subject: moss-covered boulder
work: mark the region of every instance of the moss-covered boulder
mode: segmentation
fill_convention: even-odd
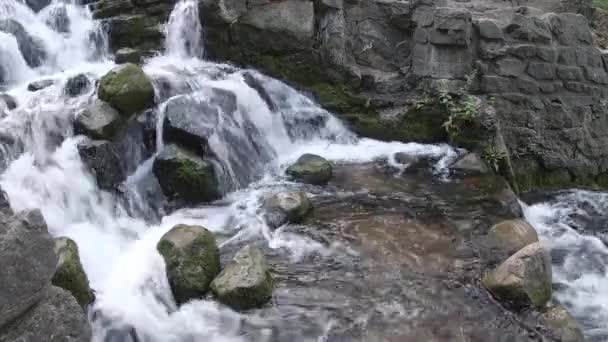
[[[560,304],[553,304],[542,314],[542,318],[544,321],[545,325],[553,334],[556,339],[562,342],[584,342],[585,340],[584,336],[578,323],[565,308]]]
[[[260,306],[267,302],[272,296],[273,281],[269,269],[268,265],[262,251],[256,248],[250,246],[246,246],[238,252],[234,258],[211,284],[211,289],[219,301],[235,309],[244,310]]]
[[[541,308],[546,306],[551,298],[552,292],[551,284],[552,280],[551,259],[549,254],[539,242],[528,245],[507,259],[495,269],[487,273],[482,280],[483,285],[498,299],[508,305],[518,309],[532,306]]]
[[[153,165],[153,171],[158,180],[164,194],[171,199],[183,201],[190,203],[197,203],[214,200],[220,197],[219,187],[214,168],[211,163],[201,158],[192,152],[177,145],[173,144],[168,144],[164,149],[156,158]]]
[[[324,185],[328,183],[332,176],[332,166],[327,160],[317,155],[311,154],[303,154],[293,165],[289,166],[286,172],[288,176],[297,181],[304,183],[318,185]]]
[[[154,105],[154,89],[150,80],[141,68],[134,64],[127,63],[112,70],[101,78],[98,91],[98,97],[115,108],[124,116],[130,116],[135,113]]]
[[[511,255],[528,245],[539,241],[536,230],[527,221],[520,219],[515,219],[513,220],[509,220],[503,221],[493,226],[490,230],[488,234],[489,237],[495,246],[509,255]]]
[[[77,244],[73,240],[63,237],[56,239],[55,250],[59,258],[56,271],[52,279],[52,284],[70,292],[81,306],[85,306],[93,302],[95,298],[94,294],[89,285],[89,281],[81,263]]]
[[[266,200],[263,210],[265,211],[264,216],[268,225],[273,228],[276,228],[288,222],[300,222],[312,208],[311,202],[310,201],[305,193],[301,191],[285,191],[274,194]]]
[[[208,292],[210,283],[220,271],[220,264],[219,251],[213,234],[205,228],[200,226],[191,226],[182,224],[174,227],[162,237],[156,248],[165,260],[167,276],[175,299],[177,303],[184,303],[191,299],[200,298]]]

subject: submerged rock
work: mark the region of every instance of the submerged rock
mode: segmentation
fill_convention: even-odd
[[[89,325],[85,314],[74,298],[69,292],[55,286],[51,286],[44,290],[39,294],[44,297],[38,304],[34,306],[17,319],[4,328],[0,330],[0,341],[5,342],[12,342],[16,341],[33,342],[43,341],[48,342],[89,342],[91,338],[91,329]]]
[[[585,340],[584,336],[578,323],[565,308],[560,304],[553,304],[541,315],[546,325],[556,338],[561,342],[584,342]]]
[[[95,139],[109,139],[114,135],[123,122],[122,118],[117,110],[116,110],[108,104],[102,101],[96,101],[90,105],[78,114],[74,122],[74,130],[76,134],[83,134]]]
[[[156,158],[153,165],[153,171],[158,180],[163,192],[167,197],[192,203],[211,201],[219,198],[220,195],[218,182],[214,168],[212,164],[189,151],[174,144],[168,144]]]
[[[52,1],[53,0],[25,0],[25,2],[34,12],[38,12],[49,5]]]
[[[136,64],[140,64],[142,59],[142,55],[141,51],[136,49],[130,48],[122,48],[115,52],[115,64],[124,64],[129,63]]]
[[[425,155],[415,155],[402,152],[397,152],[394,156],[396,162],[406,166],[405,173],[410,174],[417,174],[432,173],[434,166],[438,160],[436,157]]]
[[[35,92],[41,90],[50,86],[54,84],[54,80],[47,79],[43,80],[35,81],[29,84],[27,88],[28,91]]]
[[[79,154],[83,162],[89,169],[94,176],[100,189],[107,190],[115,189],[126,177],[119,155],[115,147],[110,141],[104,140],[91,140],[87,139],[77,144]]]
[[[63,237],[56,239],[55,246],[55,250],[59,258],[56,271],[52,279],[52,284],[70,292],[76,299],[79,304],[83,307],[93,302],[95,297],[93,292],[90,288],[88,278],[81,263],[77,244],[71,239]]]
[[[0,31],[13,35],[16,39],[20,51],[24,59],[28,65],[33,68],[38,67],[43,64],[47,57],[43,42],[39,39],[31,36],[21,24],[15,20],[11,19],[0,20]]]
[[[62,33],[70,33],[70,20],[68,15],[66,5],[60,5],[51,9],[45,22],[48,26],[57,32]]]
[[[72,77],[67,81],[64,89],[64,93],[69,96],[75,97],[84,93],[87,91],[91,83],[86,75],[82,74],[79,74],[73,77]]]
[[[510,257],[495,269],[487,273],[482,280],[483,285],[498,299],[517,308],[522,308],[530,306],[540,307],[544,307],[551,298],[552,292],[551,284],[552,280],[551,259],[549,254],[539,242],[528,245]]]
[[[10,95],[6,94],[0,94],[0,102],[4,103],[6,109],[11,110],[15,109],[17,107],[17,103],[15,99],[15,98]],[[1,84],[1,80],[0,82]]]
[[[154,103],[154,89],[150,80],[141,68],[134,64],[129,63],[117,67],[101,78],[98,91],[99,98],[118,110],[123,116],[128,117],[153,105]]]
[[[287,168],[286,172],[288,176],[297,181],[309,184],[320,185],[324,185],[328,183],[332,176],[332,166],[327,160],[317,155],[311,154],[304,154],[292,165]]]
[[[234,258],[214,280],[211,284],[211,289],[219,301],[235,309],[244,310],[260,306],[267,302],[272,296],[273,281],[266,260],[262,251],[257,248],[246,246],[238,252]]]
[[[462,175],[487,174],[491,172],[490,168],[486,164],[484,160],[478,154],[474,153],[467,153],[459,158],[450,166],[450,170],[457,174]]]
[[[164,235],[156,246],[165,261],[167,276],[174,296],[177,303],[183,303],[191,299],[199,298],[206,294],[213,279],[220,271],[219,251],[213,234],[205,228],[200,226],[177,225]]]
[[[539,241],[537,233],[534,228],[527,221],[520,219],[516,219],[514,220],[509,220],[498,223],[491,228],[488,234],[492,242],[500,249],[510,256],[511,255],[528,245]]]
[[[283,192],[277,193],[267,199],[263,207],[266,212],[264,214],[268,225],[274,228],[276,228],[288,222],[298,222],[302,220],[311,209],[312,207],[311,203],[306,194],[306,193],[299,191],[287,191]]]
[[[39,209],[19,213],[12,217],[0,217],[0,230],[0,285],[0,327],[20,316],[27,310],[42,299],[54,273],[57,262],[57,257],[54,251],[54,241],[48,232],[46,224]],[[0,338],[0,341],[16,341],[14,340]]]

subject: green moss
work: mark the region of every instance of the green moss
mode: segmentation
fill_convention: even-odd
[[[134,64],[128,63],[114,69],[102,77],[100,83],[98,91],[98,97],[109,104],[120,112],[123,116],[129,116],[146,108],[154,104],[154,89],[150,80],[140,67]]]
[[[183,303],[194,298],[200,298],[208,292],[210,283],[220,271],[219,249],[212,233],[202,227],[178,225],[169,232],[170,236],[165,235],[157,245],[157,249],[165,260],[167,275],[175,298],[178,303]],[[196,234],[195,238],[188,242],[188,234]]]
[[[81,264],[77,244],[70,239],[62,238],[57,240],[57,252],[59,256],[59,260],[57,269],[52,279],[52,284],[71,292],[81,306],[85,306],[93,302],[95,298],[93,292],[90,288],[87,276]]]
[[[532,288],[527,289],[527,294],[531,302],[535,307],[542,308],[546,306],[551,299],[552,295],[552,290],[550,284],[539,284],[539,286]]]
[[[303,183],[319,185],[326,185],[331,178],[333,173],[331,164],[326,160],[319,156],[310,154],[306,154],[301,156],[296,163],[288,167],[286,173],[292,178]]]

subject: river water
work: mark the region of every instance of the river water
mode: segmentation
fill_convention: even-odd
[[[0,87],[17,100],[18,108],[11,110],[0,105],[0,150],[3,172],[0,184],[8,194],[13,209],[40,208],[53,236],[68,236],[78,243],[82,261],[97,299],[89,311],[95,342],[260,341],[273,339],[263,317],[238,314],[207,299],[193,301],[178,308],[174,304],[166,278],[163,261],[154,248],[161,236],[177,223],[203,225],[217,234],[223,252],[246,242],[260,243],[288,265],[310,257],[335,259],[351,257],[352,251],[340,244],[318,242],[305,234],[269,229],[260,215],[261,199],[270,192],[296,186],[284,178],[284,168],[304,153],[315,153],[335,161],[365,163],[384,157],[395,167],[393,156],[395,152],[432,156],[438,159],[436,170],[438,178],[447,163],[456,157],[457,151],[448,146],[388,143],[358,138],[344,127],[340,121],[306,97],[282,83],[251,70],[241,70],[229,65],[204,61],[204,26],[199,22],[198,7],[194,0],[179,1],[176,5],[165,28],[165,50],[162,55],[146,60],[144,69],[155,85],[157,106],[143,115],[152,121],[157,133],[155,145],[150,148],[138,146],[120,151],[130,174],[119,193],[102,192],[78,156],[77,144],[82,138],[72,133],[72,119],[96,97],[93,85],[78,97],[67,96],[63,88],[70,77],[84,73],[94,82],[114,66],[105,33],[86,8],[75,4],[56,1],[37,14],[16,0],[0,0],[0,19],[10,18],[21,24],[44,53],[41,62],[32,64],[20,51],[25,48],[13,36],[0,31],[0,75],[4,79]],[[168,212],[162,209],[163,199],[151,172],[152,160],[163,148],[162,125],[167,103],[182,96],[190,101],[209,102],[214,87],[236,94],[238,111],[231,118],[224,113],[210,126],[215,132],[209,140],[225,195],[218,203]],[[605,322],[608,315],[608,294],[600,292],[608,286],[605,265],[606,247],[598,238],[573,229],[565,218],[587,196],[589,204],[605,203],[602,195],[576,192],[551,202],[526,207],[526,216],[557,251],[566,250],[564,258],[556,265],[556,281],[562,285],[557,294],[583,322],[588,336],[605,336],[595,340],[607,340]],[[306,329],[295,329],[292,337],[299,341],[325,341],[333,324],[329,317],[307,317]],[[38,80],[52,80],[52,85],[36,92],[27,91],[28,84]],[[244,80],[254,80],[264,91],[264,97]],[[254,326],[254,335],[243,334],[245,325]],[[60,16],[64,24],[61,30],[56,26]]]

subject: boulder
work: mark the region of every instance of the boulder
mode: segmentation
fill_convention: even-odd
[[[55,250],[59,258],[55,274],[52,279],[52,284],[70,292],[76,299],[79,304],[83,307],[93,302],[95,297],[93,292],[89,286],[88,278],[81,263],[77,244],[71,239],[63,237],[56,239]]]
[[[122,166],[121,160],[115,147],[110,141],[104,140],[94,140],[86,139],[77,144],[77,146],[80,157],[85,165],[90,171],[96,179],[99,188],[105,190],[111,190],[116,189],[119,184],[125,179],[126,175]]]
[[[66,83],[64,90],[65,94],[71,97],[75,97],[84,93],[87,91],[91,83],[86,75],[82,74],[79,74],[75,76],[70,78]]]
[[[327,160],[317,155],[311,154],[304,154],[292,165],[287,168],[286,172],[288,176],[297,181],[309,184],[320,185],[324,185],[328,183],[332,176],[332,166]]]
[[[11,110],[15,109],[17,107],[17,103],[15,99],[15,98],[10,95],[6,94],[0,94],[0,103],[3,103],[6,108],[6,109]]]
[[[288,222],[300,222],[311,209],[312,207],[311,203],[306,194],[306,193],[299,191],[287,191],[283,192],[280,192],[273,195],[265,201],[263,208],[265,211],[264,215],[267,223],[271,228],[276,228]]]
[[[117,110],[116,110],[106,103],[101,101],[96,101],[90,105],[78,114],[74,122],[74,130],[76,134],[83,134],[95,139],[108,139],[115,135],[116,132],[123,122],[122,118]]]
[[[0,327],[19,316],[42,299],[54,273],[57,262],[57,257],[54,251],[54,241],[48,232],[46,224],[39,210],[32,210],[19,213],[12,217],[2,216],[0,226],[0,283]],[[0,337],[0,341],[15,341],[13,340],[3,340]]]
[[[272,296],[273,282],[268,265],[262,251],[255,247],[247,246],[238,252],[234,258],[213,281],[210,288],[219,301],[235,309],[244,310],[260,306],[267,302]]]
[[[202,226],[177,225],[164,235],[157,245],[157,249],[164,259],[166,267],[167,276],[174,296],[177,303],[183,303],[191,299],[199,298],[206,294],[213,279],[220,271],[219,251],[213,234]]]
[[[32,82],[28,85],[27,90],[33,92],[35,92],[41,90],[50,86],[54,84],[54,81],[49,79],[43,79],[45,80],[40,80]]]
[[[115,64],[124,64],[129,63],[136,64],[140,64],[142,60],[142,54],[139,50],[131,48],[120,48],[115,54]]]
[[[527,221],[520,219],[514,219],[501,222],[493,226],[489,231],[488,236],[496,247],[505,252],[509,256],[513,254],[528,245],[539,241],[536,230]]]
[[[34,12],[38,12],[49,5],[52,1],[53,0],[25,0],[25,2]]]
[[[560,304],[553,304],[541,315],[547,328],[551,331],[558,341],[565,342],[584,342],[585,340],[584,336],[578,323],[565,308]]]
[[[165,195],[170,198],[184,201],[190,203],[196,203],[215,200],[220,197],[219,185],[213,165],[209,162],[204,160],[188,150],[173,144],[168,144],[156,158],[153,165],[153,171]]]
[[[450,170],[455,173],[460,175],[464,175],[485,174],[491,172],[490,168],[486,165],[485,161],[479,155],[475,153],[467,153],[459,158],[450,166]]]
[[[134,64],[129,63],[117,67],[102,77],[98,89],[98,98],[108,103],[120,112],[123,116],[128,117],[153,105],[154,103],[154,89],[150,80],[141,68]]]
[[[70,33],[70,20],[68,15],[66,6],[63,4],[52,7],[47,14],[47,18],[45,22],[48,26],[57,32],[62,33]]]
[[[40,341],[49,342],[89,342],[91,339],[91,330],[84,312],[70,293],[58,287],[51,286],[41,291],[42,301],[26,312],[20,317],[5,328],[0,330],[0,342],[12,342],[16,341],[31,342],[36,342]]]
[[[552,280],[551,259],[549,254],[539,242],[528,245],[507,259],[495,269],[490,271],[483,277],[482,282],[485,287],[493,294],[493,296],[509,305],[519,309],[531,306],[543,308],[551,298],[552,292],[551,284]]]
[[[201,155],[203,155],[207,149],[207,140],[214,132],[216,127],[219,123],[222,116],[228,117],[232,117],[237,108],[236,95],[229,91],[217,88],[207,88],[202,90],[206,96],[200,96],[195,98],[190,96],[178,96],[168,101],[165,110],[165,119],[163,127],[163,133],[165,141],[176,142],[191,149]]]
[[[13,35],[16,39],[20,51],[24,59],[29,66],[33,68],[38,67],[43,64],[47,57],[44,47],[44,43],[40,39],[32,37],[20,23],[11,19],[5,19],[0,21],[0,31]]]

